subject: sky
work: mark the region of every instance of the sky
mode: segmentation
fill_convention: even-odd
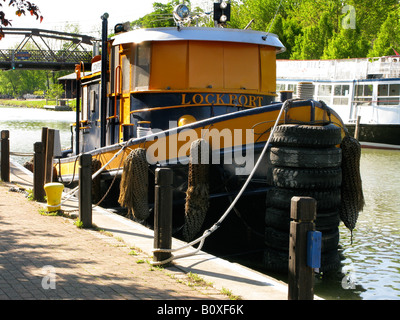
[[[169,0],[29,0],[39,7],[41,14],[44,18],[41,23],[29,14],[19,17],[15,15],[15,9],[9,8],[6,1],[1,8],[5,13],[7,17],[11,22],[13,28],[32,28],[61,31],[65,31],[65,26],[68,24],[79,25],[79,33],[100,38],[100,33],[102,21],[100,17],[106,12],[109,14],[108,24],[110,33],[113,29],[114,25],[118,23],[135,20],[153,11],[153,2],[167,3]],[[7,36],[0,41],[0,49],[6,49],[12,47],[12,43],[18,43],[22,41],[22,38],[17,39],[12,36]]]

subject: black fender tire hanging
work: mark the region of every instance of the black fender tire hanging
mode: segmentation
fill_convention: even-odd
[[[333,124],[323,125],[325,126],[291,124],[285,124],[277,127],[271,140],[271,143],[275,146],[286,146],[298,147],[321,148],[334,146],[340,144],[342,140],[341,133],[341,129]]]

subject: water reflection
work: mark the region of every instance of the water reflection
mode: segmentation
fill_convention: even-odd
[[[350,293],[346,291],[351,291],[362,299],[400,299],[400,187],[399,183],[400,161],[400,151],[395,151],[362,149],[361,172],[366,205],[364,211],[360,213],[356,228],[353,233],[353,245],[350,240],[350,232],[342,225],[340,230],[341,234],[341,243],[345,257],[343,271],[350,270],[348,273],[357,287],[345,289],[339,292],[339,297],[344,298]]]

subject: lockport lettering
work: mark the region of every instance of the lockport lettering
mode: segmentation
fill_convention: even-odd
[[[217,94],[211,93],[206,94],[202,93],[197,93],[192,95],[182,94],[181,105],[227,105],[253,107],[259,107],[263,105],[263,97],[254,95],[242,94],[243,95],[218,93]]]

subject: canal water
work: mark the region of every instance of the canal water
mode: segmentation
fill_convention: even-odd
[[[391,299],[400,300],[400,155],[400,151],[391,151],[362,149],[361,172],[366,206],[360,214],[356,228],[353,233],[353,240],[351,244],[350,232],[341,224],[340,229],[340,244],[343,257],[343,266],[341,271],[333,275],[324,275],[316,277],[315,294],[327,299],[361,299],[370,300]],[[75,122],[75,112],[58,112],[39,109],[14,108],[0,107],[0,130],[10,130],[10,150],[16,152],[33,152],[33,144],[41,139],[41,128],[46,127],[60,130],[61,143],[63,148],[71,147],[70,134],[70,124]],[[31,158],[14,158],[14,160],[23,163]]]
[[[71,147],[71,130],[70,125],[75,122],[75,112],[73,111],[57,112],[45,109],[10,107],[0,107],[0,130],[9,130],[10,134],[10,151],[13,152],[33,153],[33,146],[35,142],[41,142],[41,132],[43,126],[51,129],[59,130],[60,134],[61,145],[62,149]],[[31,159],[33,157],[18,157],[11,155],[11,159],[21,164]]]

